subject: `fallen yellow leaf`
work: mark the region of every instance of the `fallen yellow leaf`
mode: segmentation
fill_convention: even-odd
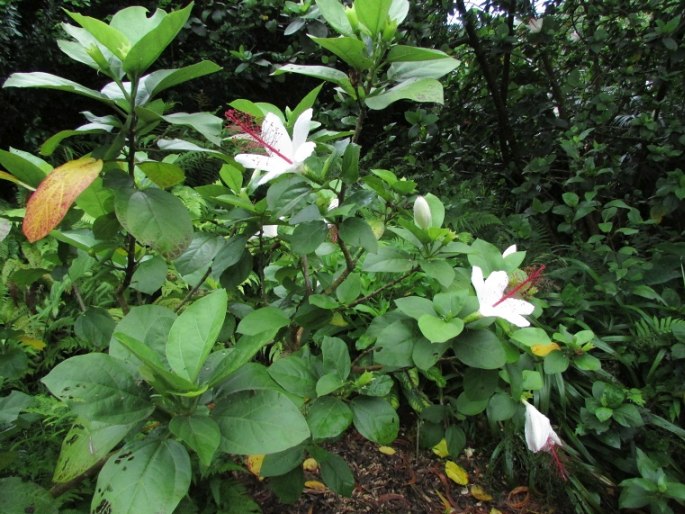
[[[380,452],[386,455],[394,455],[396,452],[397,451],[393,448],[388,446],[381,446],[378,448]]]
[[[22,345],[32,348],[38,351],[43,350],[46,346],[45,342],[41,340],[27,336],[21,336],[18,338]]]
[[[257,477],[261,479],[260,474],[261,469],[264,459],[265,455],[248,455],[245,460],[246,466],[251,473]]]
[[[433,453],[437,455],[439,457],[443,458],[449,455],[446,439],[444,437],[441,441],[432,448]]]
[[[531,349],[532,353],[537,356],[544,357],[553,351],[560,350],[560,346],[556,343],[552,342],[553,343],[531,345]]]
[[[489,494],[481,487],[477,485],[471,485],[470,492],[473,497],[481,501],[492,501],[493,497]]]
[[[452,505],[439,491],[435,490],[435,492],[440,499],[441,502],[445,508],[446,513],[447,512],[452,510]]]
[[[502,514],[502,513],[499,509],[493,508],[492,508],[489,513],[490,514]]]
[[[318,462],[313,458],[308,458],[303,461],[302,467],[303,466],[304,471],[315,472],[318,470]]]
[[[451,480],[460,485],[467,485],[469,482],[468,473],[459,465],[452,461],[446,461],[445,466],[445,473]]]
[[[304,486],[308,489],[316,491],[324,491],[328,488],[322,482],[314,480],[309,480],[311,481],[305,481]]]

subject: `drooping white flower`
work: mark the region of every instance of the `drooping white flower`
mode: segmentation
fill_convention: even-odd
[[[525,416],[525,438],[528,449],[533,452],[545,451],[549,452],[555,446],[562,446],[563,444],[560,438],[552,428],[549,418],[543,414],[527,401],[523,401],[526,409]]]
[[[414,221],[417,226],[423,230],[427,230],[431,226],[432,222],[432,217],[429,205],[425,198],[422,196],[418,196],[414,203],[413,209],[414,217]]]
[[[508,274],[504,271],[493,271],[485,281],[482,269],[477,266],[473,266],[471,280],[479,302],[479,313],[485,317],[493,316],[502,318],[519,327],[526,327],[530,325],[529,321],[522,316],[531,314],[534,310],[534,305],[526,301],[508,296],[504,294],[509,282]]]
[[[528,21],[527,26],[529,32],[534,34],[537,33],[541,32],[543,25],[543,18],[532,18]]]
[[[292,139],[279,117],[272,113],[267,113],[262,123],[260,135],[239,120],[234,120],[256,144],[263,148],[266,154],[237,154],[234,159],[245,167],[267,172],[258,179],[257,185],[261,185],[281,175],[288,173],[296,173],[300,171],[302,163],[314,152],[315,146],[314,142],[307,141],[313,112],[311,108],[304,111],[296,120],[293,129]]]

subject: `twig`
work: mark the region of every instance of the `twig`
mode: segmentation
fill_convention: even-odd
[[[174,310],[174,312],[179,312],[182,307],[189,302],[205,281],[210,274],[212,270],[211,266],[210,266],[198,282],[188,293],[181,302]]]
[[[371,299],[379,294],[384,291],[392,287],[410,276],[416,272],[418,268],[413,268],[407,272],[394,280],[382,286],[369,294],[350,303],[348,307],[353,307],[357,305],[365,302]]]

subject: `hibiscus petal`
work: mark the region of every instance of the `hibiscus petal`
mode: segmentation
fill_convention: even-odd
[[[293,130],[292,147],[294,152],[298,152],[300,146],[304,145],[310,130],[310,125],[313,113],[313,109],[309,108],[302,113],[297,119],[294,125]],[[311,153],[311,152],[305,156],[306,159]],[[298,160],[305,160],[303,159],[295,159]]]
[[[307,158],[314,152],[316,146],[314,142],[306,142],[298,147],[295,152],[293,160],[297,163],[301,163]]]
[[[256,169],[268,171],[279,171],[287,169],[290,165],[288,163],[277,157],[269,157],[264,155],[250,154],[239,154],[234,157],[235,160],[246,168]]]
[[[292,160],[293,152],[293,144],[283,123],[278,116],[272,113],[267,113],[263,121],[261,135],[264,140],[287,158]],[[272,150],[266,149],[270,156],[280,158]]]

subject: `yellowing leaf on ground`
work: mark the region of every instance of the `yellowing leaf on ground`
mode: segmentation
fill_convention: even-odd
[[[76,160],[70,161],[55,169],[43,180],[28,201],[23,226],[23,231],[29,242],[34,242],[44,237],[59,224],[66,214],[68,210],[80,194],[96,179],[103,167],[103,161],[87,157]]]
[[[23,346],[29,347],[39,351],[43,350],[46,346],[45,342],[39,339],[34,338],[27,336],[20,336],[18,339]]]
[[[489,513],[490,514],[502,514],[502,513],[499,509],[493,508],[492,508]]]
[[[309,480],[304,483],[305,488],[316,491],[320,491],[322,492],[326,490],[328,488],[322,482],[314,480]]]
[[[446,512],[450,512],[452,509],[452,504],[447,500],[445,496],[442,495],[439,491],[435,490],[435,492],[439,498],[441,502],[444,507]]]
[[[313,458],[308,458],[303,461],[302,467],[303,466],[304,471],[315,472],[318,470],[318,462]]]
[[[445,473],[451,480],[460,485],[467,485],[469,481],[468,474],[461,466],[452,461],[446,461],[445,466]]]
[[[470,489],[471,495],[478,500],[483,501],[492,501],[493,497],[489,494],[481,487],[477,485],[472,485]]]
[[[388,446],[381,446],[378,448],[381,453],[387,455],[394,455],[396,452],[397,451],[393,448]]]
[[[442,438],[439,443],[435,445],[432,449],[433,453],[437,455],[439,457],[443,458],[449,455],[449,454],[447,446],[447,442],[445,438]]]
[[[552,342],[553,343],[541,344],[536,344],[531,346],[531,350],[533,354],[537,356],[544,357],[553,351],[560,350],[560,346],[556,343]]]
[[[260,474],[261,469],[265,456],[266,455],[250,455],[246,457],[245,462],[246,466],[251,473],[261,479]]]

